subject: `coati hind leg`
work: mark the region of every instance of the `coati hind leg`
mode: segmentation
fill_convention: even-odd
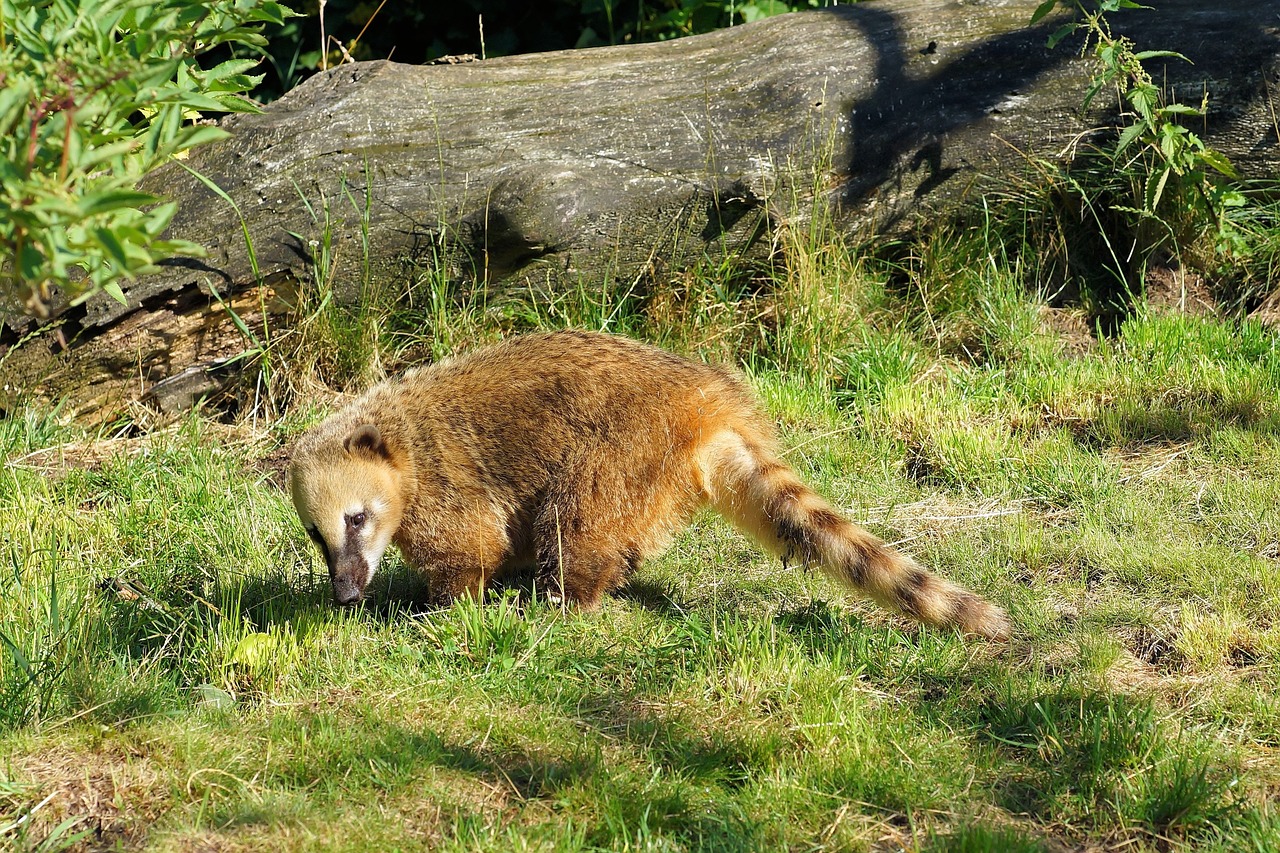
[[[646,558],[664,550],[673,536],[689,518],[701,501],[686,470],[667,464],[665,458],[655,462],[642,455],[625,464],[602,454],[584,454],[565,467],[565,475],[550,485],[535,515],[532,527],[538,587],[586,609],[595,609],[603,596],[619,588]]]
[[[539,590],[586,610],[596,609],[604,595],[620,586],[639,564],[641,555],[638,549],[621,541],[597,518],[584,517],[581,507],[570,501],[547,501],[533,524],[537,566],[536,585]]]
[[[716,509],[774,553],[809,564],[819,564],[831,578],[881,604],[931,625],[951,627],[993,639],[1007,639],[1011,627],[1002,611],[980,597],[933,574],[842,516],[807,485],[759,438],[724,429],[703,444],[699,453],[707,496]]]

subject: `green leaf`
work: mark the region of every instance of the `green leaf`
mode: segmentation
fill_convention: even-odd
[[[1057,4],[1058,0],[1045,0],[1035,11],[1030,21],[1030,25],[1034,25],[1053,11]]]
[[[280,646],[280,638],[276,635],[259,632],[253,632],[245,635],[236,646],[230,658],[230,663],[242,666],[251,672],[256,672],[260,671],[270,664]]]
[[[182,256],[195,258],[206,257],[208,252],[202,245],[186,240],[155,240],[151,245],[153,250],[160,255],[165,257]]]
[[[1163,195],[1169,177],[1173,170],[1169,168],[1165,168],[1149,177],[1145,194],[1145,213],[1154,213]]]
[[[237,94],[220,94],[213,97],[220,103],[221,109],[230,112],[257,114],[262,113],[262,108],[257,104],[249,100],[238,95]]]
[[[224,79],[237,75],[241,76],[262,64],[260,60],[238,59],[233,59],[222,62],[203,72],[203,77],[206,83]]]
[[[1180,59],[1190,64],[1194,64],[1184,55],[1178,52],[1163,50],[1152,50],[1134,53],[1134,58],[1140,61],[1144,61],[1148,59],[1164,57],[1165,58],[1173,58]]]
[[[24,653],[8,635],[0,630],[0,640],[7,649],[16,666],[23,671],[29,681],[35,681],[35,675],[31,663]]]
[[[1060,42],[1075,31],[1080,26],[1076,23],[1072,22],[1063,25],[1049,36],[1047,44],[1050,50],[1054,49]]]
[[[222,111],[222,106],[216,98],[200,92],[191,91],[177,87],[168,87],[157,92],[154,102],[158,104],[166,104],[179,105],[186,109],[200,111]]]
[[[222,129],[191,123],[202,112],[258,111],[246,96],[260,79],[250,73],[262,64],[245,52],[266,43],[261,31],[268,22],[281,23],[294,13],[271,0],[0,0],[0,231],[0,258],[8,259],[13,281],[59,285],[73,302],[89,289],[108,288],[173,251],[199,251],[192,243],[160,239],[174,209],[136,187],[139,179],[178,152],[225,137]],[[74,123],[65,110],[32,119],[32,104],[66,91],[77,103]],[[211,60],[209,69],[201,69],[202,56],[219,43],[231,45],[230,59]]]
[[[119,303],[123,305],[127,305],[128,301],[127,297],[117,281],[105,281],[101,286],[103,291],[109,295]]]
[[[208,82],[208,87],[211,92],[223,92],[231,94],[236,94],[253,90],[264,79],[264,75],[237,75]]]
[[[48,279],[43,269],[45,258],[38,248],[30,243],[25,243],[19,255],[19,269],[22,279],[33,284]]]
[[[1229,178],[1238,180],[1239,176],[1233,165],[1226,156],[1211,148],[1207,148],[1201,152],[1199,156],[1201,160],[1215,170]]]
[[[215,125],[197,125],[186,128],[172,147],[176,150],[186,150],[227,138],[231,135],[225,130]]]
[[[204,683],[193,688],[192,693],[196,706],[218,710],[228,710],[235,707],[236,701],[232,695],[210,683]]]
[[[146,216],[142,221],[143,232],[149,240],[154,240],[159,238],[161,234],[168,226],[177,209],[177,204],[173,202],[166,202],[157,205],[146,212]]]
[[[1135,86],[1126,93],[1126,97],[1143,120],[1149,124],[1153,123],[1153,111],[1158,101],[1158,90],[1150,84]]]
[[[1214,201],[1218,206],[1232,208],[1239,208],[1247,205],[1247,200],[1243,193],[1233,188],[1227,187],[1222,187],[1213,193]]]
[[[91,172],[98,165],[107,161],[126,156],[136,147],[136,143],[130,138],[91,147],[79,154],[74,161],[78,172]]]
[[[59,196],[47,194],[27,206],[29,210],[38,214],[45,214],[60,219],[77,219],[81,216],[79,206],[72,200]]]
[[[229,204],[238,215],[241,215],[239,208],[231,197],[215,182],[210,178],[183,163],[179,162],[179,165],[207,187],[210,191]]]
[[[1116,153],[1119,154],[1126,150],[1142,133],[1146,128],[1140,124],[1134,124],[1125,128],[1118,139],[1116,145]]]
[[[62,616],[57,595],[56,572],[51,567],[49,583],[49,600],[48,604],[49,624],[49,630],[52,635],[56,636],[62,632]]]
[[[260,346],[258,337],[233,308],[228,305],[216,288],[211,288],[211,291],[219,305],[224,309],[232,320],[238,331],[248,340],[256,346]]]
[[[283,24],[286,19],[292,17],[299,17],[298,13],[278,3],[272,2],[263,2],[259,8],[251,12],[251,19],[278,25]]]
[[[112,259],[118,264],[121,271],[127,270],[129,266],[129,258],[125,248],[116,234],[109,228],[95,228],[93,233],[97,241],[105,248]]]
[[[738,11],[745,22],[750,23],[768,17],[792,11],[788,5],[780,0],[756,0],[756,2],[745,4],[738,7]]]
[[[1106,81],[1101,79],[1095,79],[1086,91],[1082,104],[1082,109],[1087,111],[1094,98],[1100,92]]]
[[[39,853],[51,853],[55,851],[70,849],[95,832],[95,828],[91,827],[74,834],[68,834],[73,827],[87,819],[82,815],[77,815],[65,819],[47,833],[39,847],[31,848]]]
[[[1181,134],[1185,130],[1176,125],[1166,124],[1160,128],[1159,149],[1166,161],[1172,165],[1176,166],[1179,160],[1178,155],[1183,148]]]
[[[135,209],[156,202],[157,198],[149,193],[131,189],[117,189],[84,196],[80,201],[79,212],[86,217],[98,215],[123,208],[130,208]]]
[[[0,90],[0,135],[7,136],[22,120],[32,96],[31,85],[25,81],[10,81]]]

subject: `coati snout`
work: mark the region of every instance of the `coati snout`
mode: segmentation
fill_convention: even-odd
[[[1009,623],[1000,608],[928,571],[845,518],[807,485],[781,460],[771,425],[744,382],[731,370],[685,359],[622,337],[567,331],[520,337],[383,382],[303,436],[291,460],[290,490],[300,518],[328,564],[335,600],[342,605],[359,601],[389,544],[396,543],[410,566],[424,575],[438,604],[468,593],[479,596],[493,579],[532,565],[537,588],[589,609],[620,585],[645,559],[662,551],[701,505],[710,505],[777,555],[820,568],[847,587],[925,623],[1001,639],[1009,636]]]

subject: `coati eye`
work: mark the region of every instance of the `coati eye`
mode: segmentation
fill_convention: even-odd
[[[358,530],[363,525],[366,520],[366,514],[363,512],[347,515],[346,520],[348,527],[354,530]]]

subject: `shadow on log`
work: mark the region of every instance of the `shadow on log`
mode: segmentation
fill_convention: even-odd
[[[1019,153],[1052,156],[1102,118],[1079,113],[1090,69],[1069,43],[1048,52],[1045,40],[1061,19],[1026,27],[1037,2],[885,0],[787,15],[684,40],[419,67],[380,61],[342,66],[312,78],[259,115],[227,118],[231,139],[193,152],[189,164],[234,198],[239,214],[177,164],[156,174],[148,185],[180,203],[171,234],[207,246],[207,259],[178,259],[128,289],[125,305],[103,295],[56,314],[57,333],[31,332],[25,317],[8,316],[0,340],[0,386],[9,402],[28,395],[61,401],[69,415],[103,419],[144,398],[163,411],[177,410],[221,384],[225,365],[246,349],[245,339],[213,293],[215,289],[251,326],[278,309],[284,317],[293,288],[315,276],[316,248],[328,239],[336,296],[349,299],[366,275],[402,292],[421,270],[496,290],[517,285],[546,289],[636,279],[728,253],[767,253],[773,228],[805,218],[814,203],[831,206],[843,228],[870,237],[952,208],[986,179],[1026,167]],[[1280,0],[1170,0],[1155,10],[1114,15],[1113,24],[1143,48],[1179,51],[1193,61],[1150,64],[1152,75],[1189,103],[1211,98],[1205,135],[1248,176],[1273,176],[1280,161],[1267,86],[1277,69]],[[261,271],[255,277],[242,232],[241,215]]]

